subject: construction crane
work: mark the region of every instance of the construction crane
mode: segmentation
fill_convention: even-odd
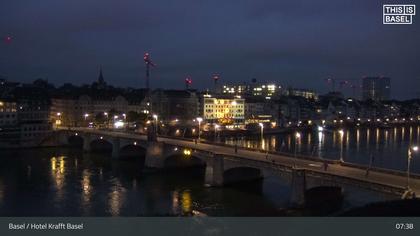
[[[216,94],[217,90],[217,83],[220,78],[219,74],[213,74],[212,78],[214,82],[214,91]]]
[[[192,83],[192,80],[190,76],[189,76],[185,78],[185,84],[187,91]]]
[[[146,89],[149,90],[150,88],[149,79],[150,81],[150,68],[151,66],[154,67],[156,66],[152,61],[150,57],[150,55],[147,51],[144,55],[144,59],[146,66]]]
[[[156,114],[152,114],[152,106],[150,90],[150,86],[149,82],[150,78],[150,66],[154,67],[156,66],[152,61],[148,52],[146,52],[143,58],[146,65],[146,104],[148,112],[149,120],[152,119],[153,116],[157,117],[157,115]],[[157,121],[155,125],[151,125],[149,129],[147,129],[147,135],[148,141],[156,141],[157,139],[157,131],[158,127],[157,126]]]

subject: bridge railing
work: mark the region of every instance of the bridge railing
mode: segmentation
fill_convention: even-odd
[[[398,186],[387,183],[381,183],[374,181],[370,179],[360,178],[354,178],[345,176],[338,173],[332,173],[327,171],[319,170],[319,171],[303,167],[299,167],[299,169],[304,169],[307,176],[321,179],[326,180],[332,182],[340,182],[340,184],[347,184],[364,188],[393,194],[400,195],[404,192],[406,186]],[[270,168],[276,170],[287,172],[290,172],[295,168],[291,165],[286,165],[281,163],[269,161],[249,159],[241,157],[230,155],[224,155],[226,159],[237,162],[248,163],[248,166]]]

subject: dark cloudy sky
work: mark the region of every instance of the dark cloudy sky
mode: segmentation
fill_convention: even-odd
[[[319,93],[327,90],[324,79],[331,76],[340,79],[357,79],[369,75],[384,75],[392,78],[393,96],[397,98],[410,98],[420,91],[420,15],[414,16],[414,25],[382,25],[382,3],[417,3],[409,0],[234,0],[34,0],[1,0],[0,5],[0,37],[12,36],[12,42],[2,41],[0,45],[0,74],[12,80],[28,82],[39,77],[43,77],[58,85],[68,81],[76,84],[89,83],[97,78],[99,65],[103,66],[105,80],[113,85],[138,87],[144,85],[144,64],[141,57],[147,50],[158,65],[153,74],[152,87],[184,88],[183,81],[188,74],[193,78],[193,87],[204,88],[211,87],[211,75],[219,72],[224,82],[248,81],[254,77],[261,81],[276,81],[282,85],[316,89]]]

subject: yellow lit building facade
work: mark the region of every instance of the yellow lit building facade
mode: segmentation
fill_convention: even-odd
[[[204,95],[203,102],[203,116],[204,120],[208,123],[223,125],[227,128],[242,128],[244,125],[244,115],[245,103],[244,99],[238,96],[234,97],[211,97],[211,95]]]

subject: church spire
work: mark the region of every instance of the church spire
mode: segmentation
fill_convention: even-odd
[[[103,76],[102,70],[102,66],[100,66],[100,70],[98,79],[98,83],[100,84],[104,84],[105,82]]]
[[[103,77],[102,66],[100,66],[100,68],[97,84],[97,88],[100,89],[104,89],[108,86],[107,85]]]

